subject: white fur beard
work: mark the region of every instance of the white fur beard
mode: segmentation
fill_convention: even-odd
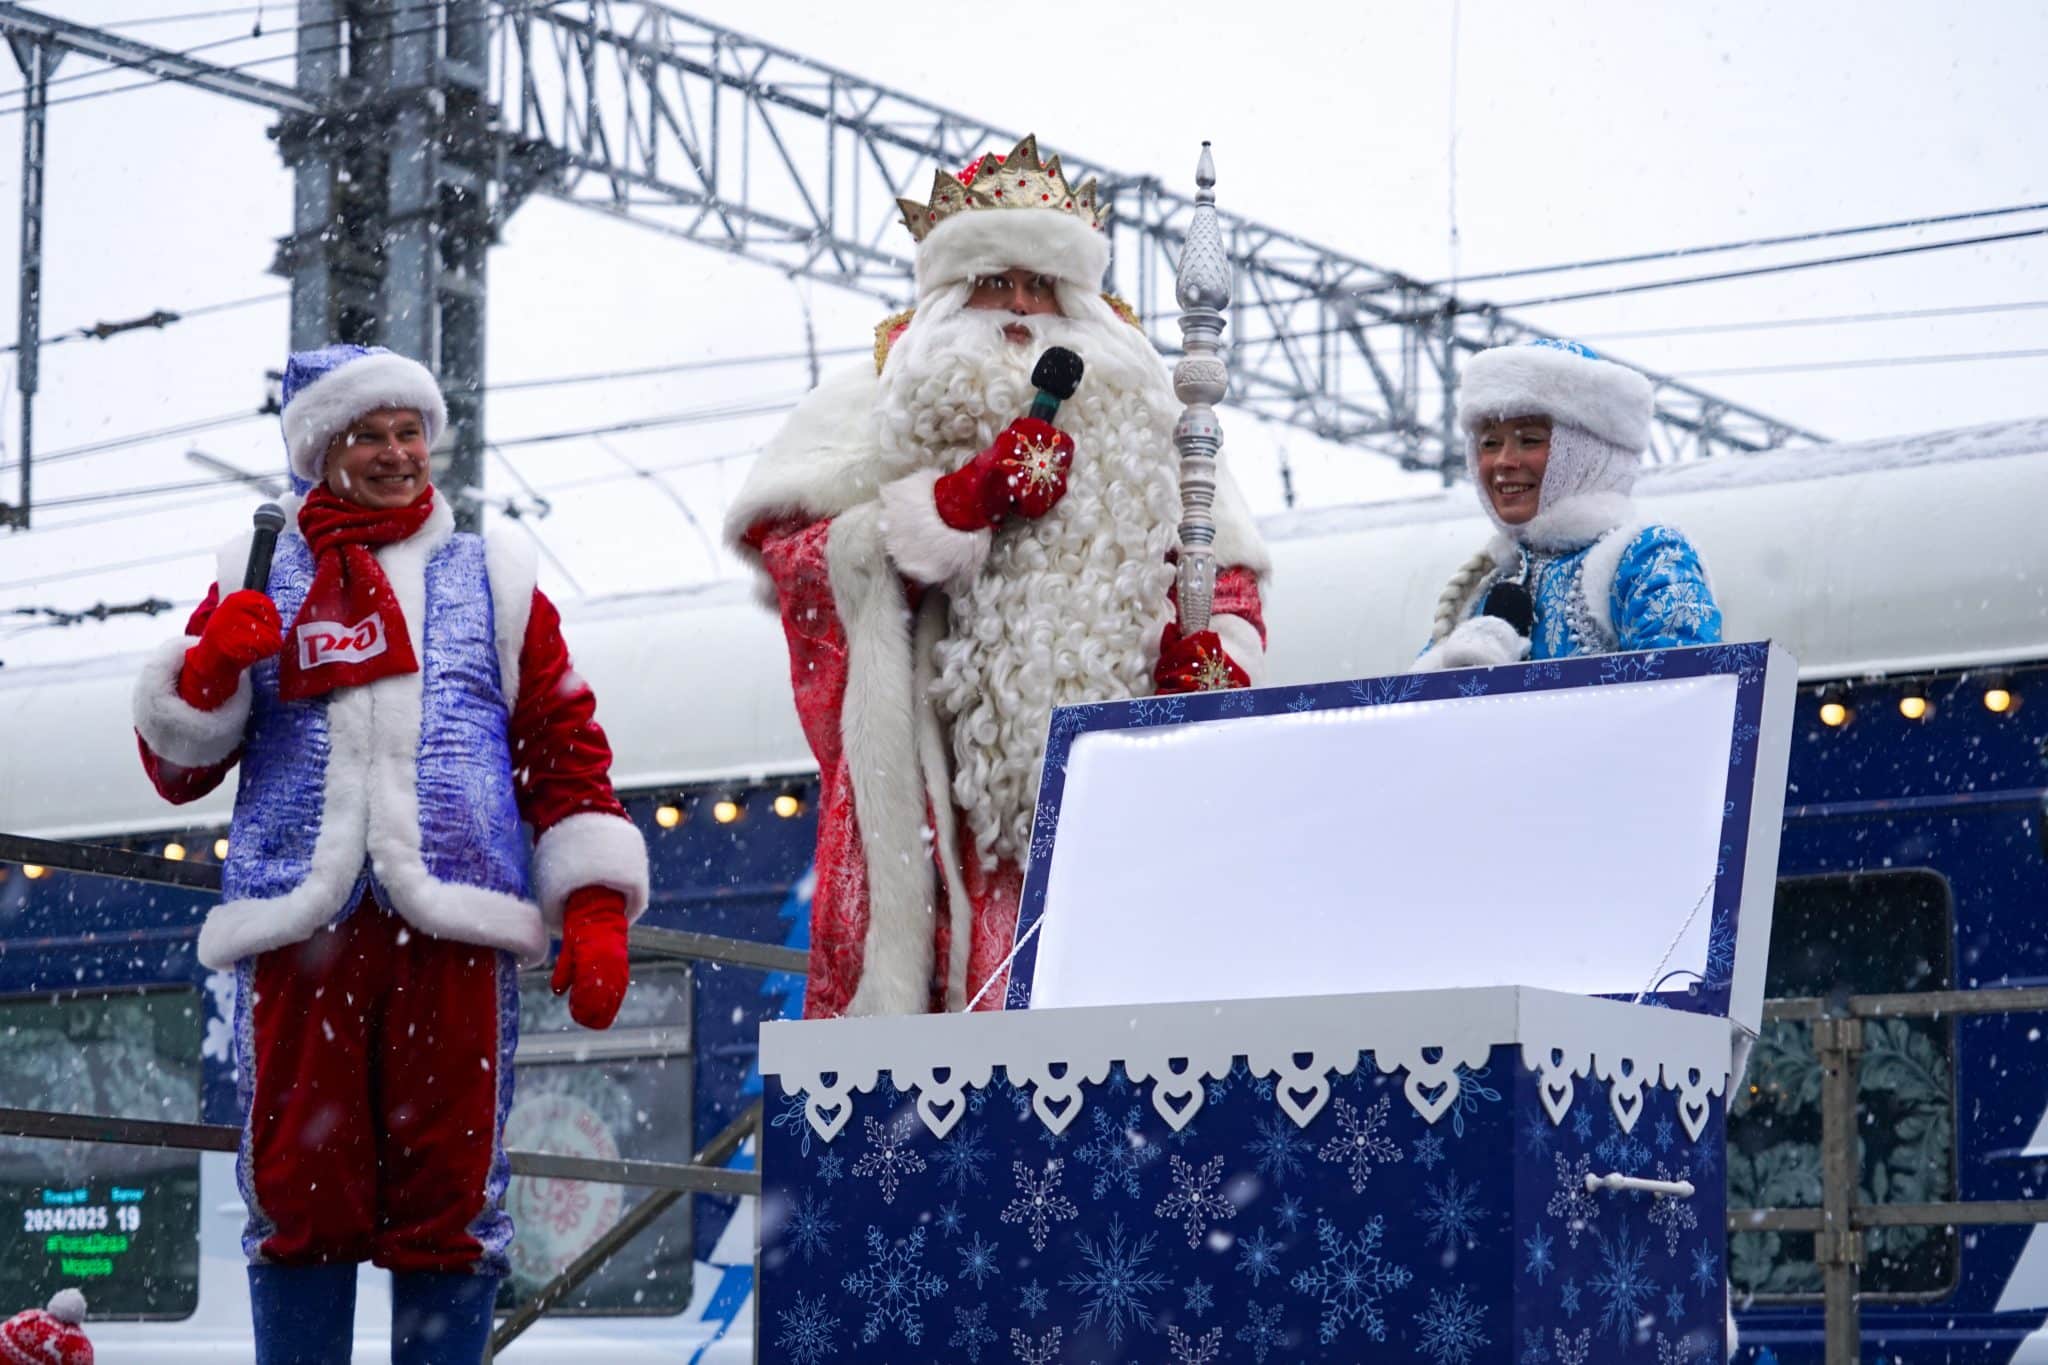
[[[1142,335],[1087,295],[1061,301],[1070,316],[1021,319],[1035,334],[1028,345],[1011,344],[999,331],[1013,316],[963,309],[964,290],[941,300],[928,300],[900,347],[927,328],[916,351],[893,357],[883,376],[882,443],[913,467],[957,468],[987,446],[1031,401],[1030,371],[1046,345],[1066,345],[1088,366],[1082,385],[1055,420],[1077,445],[1066,496],[1045,518],[1002,526],[978,577],[950,595],[948,635],[936,646],[934,696],[949,722],[954,766],[953,792],[983,863],[1017,859],[1028,846],[1051,710],[1057,705],[1148,695],[1174,572],[1166,557],[1176,542],[1181,505],[1171,431],[1178,412],[1162,366]]]

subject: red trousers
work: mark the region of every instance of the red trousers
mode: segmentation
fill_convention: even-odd
[[[518,1001],[515,963],[505,952],[424,935],[365,896],[353,912],[305,942],[258,955],[240,965],[236,1057],[245,1126],[237,1174],[250,1214],[243,1245],[252,1263],[284,1265],[368,1261],[394,1271],[469,1271],[502,1275],[513,1228],[501,1205],[509,1172],[502,1150],[502,1129],[511,1104]]]

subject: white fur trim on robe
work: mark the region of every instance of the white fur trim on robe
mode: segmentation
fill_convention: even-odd
[[[545,924],[551,932],[560,932],[564,904],[571,893],[586,886],[605,886],[625,896],[628,923],[639,920],[649,901],[650,875],[644,835],[629,819],[605,812],[584,811],[566,817],[541,834],[534,849],[533,880]]]
[[[1250,686],[1256,688],[1265,685],[1268,673],[1264,646],[1255,627],[1243,617],[1233,614],[1212,615],[1210,625],[1229,657],[1246,673]]]
[[[209,712],[188,704],[176,690],[187,650],[198,642],[197,637],[181,637],[163,642],[148,653],[133,694],[134,727],[153,754],[163,761],[185,768],[210,768],[228,759],[241,747],[252,703],[252,687],[246,670],[239,679],[235,692],[221,706]]]
[[[395,911],[416,929],[434,936],[509,951],[528,964],[544,961],[549,939],[538,906],[518,897],[434,878],[425,865],[421,844],[416,764],[423,718],[423,675],[413,672],[334,692],[328,698],[329,755],[324,780],[322,812],[307,875],[297,888],[280,897],[223,902],[209,914],[199,936],[198,954],[203,964],[221,969],[255,953],[305,940],[343,910],[366,856]],[[425,565],[455,529],[449,503],[438,498],[427,523],[410,538],[374,551],[404,615],[416,658],[424,659]]]
[[[884,540],[890,556],[907,576],[927,585],[941,584],[976,573],[986,560],[993,540],[990,528],[964,532],[946,523],[937,510],[935,488],[941,472],[928,468],[882,485],[879,496]]]
[[[520,684],[520,664],[538,578],[538,553],[534,542],[523,534],[514,534],[509,528],[497,527],[485,534],[486,572],[492,600],[494,639],[499,665],[501,688],[509,710],[517,706]]]

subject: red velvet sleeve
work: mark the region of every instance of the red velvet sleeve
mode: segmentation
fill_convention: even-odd
[[[511,717],[511,751],[521,816],[539,835],[570,815],[587,812],[626,816],[609,780],[612,754],[604,732],[595,719],[596,702],[592,690],[575,671],[561,633],[559,613],[543,593],[536,588],[521,652],[518,694]]]
[[[164,759],[151,750],[138,731],[136,738],[141,761],[146,774],[159,795],[172,804],[186,804],[203,797],[218,787],[239,759],[239,750],[218,764],[190,769]],[[202,633],[220,598],[218,584],[211,586],[188,620],[184,632],[187,637],[197,637]]]
[[[760,523],[747,534],[776,590],[781,618],[788,644],[795,709],[822,773],[836,770],[841,750],[840,716],[846,688],[848,640],[833,597],[826,554],[831,521],[789,521]]]
[[[1262,644],[1267,637],[1262,604],[1256,573],[1242,567],[1228,567],[1219,573],[1215,584],[1211,616],[1226,615],[1240,616],[1255,629]]]

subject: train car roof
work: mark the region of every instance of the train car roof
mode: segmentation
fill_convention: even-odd
[[[1900,438],[1720,459],[1648,471],[1637,488],[1647,513],[1680,527],[1702,547],[1727,617],[1728,638],[1774,638],[1800,660],[1805,678],[1851,677],[2048,659],[2048,417]],[[743,582],[721,583],[564,603],[565,630],[618,756],[614,779],[622,790],[769,777],[814,767],[789,700],[788,660],[780,629]],[[1275,685],[1399,672],[1420,648],[1441,584],[1491,533],[1467,487],[1432,497],[1285,513],[1265,521],[1276,567],[1267,598]],[[130,728],[129,694],[140,656],[130,653],[55,665],[0,670],[0,831],[49,837],[90,837],[226,824],[231,797],[224,791],[181,809],[163,804],[141,775]]]

